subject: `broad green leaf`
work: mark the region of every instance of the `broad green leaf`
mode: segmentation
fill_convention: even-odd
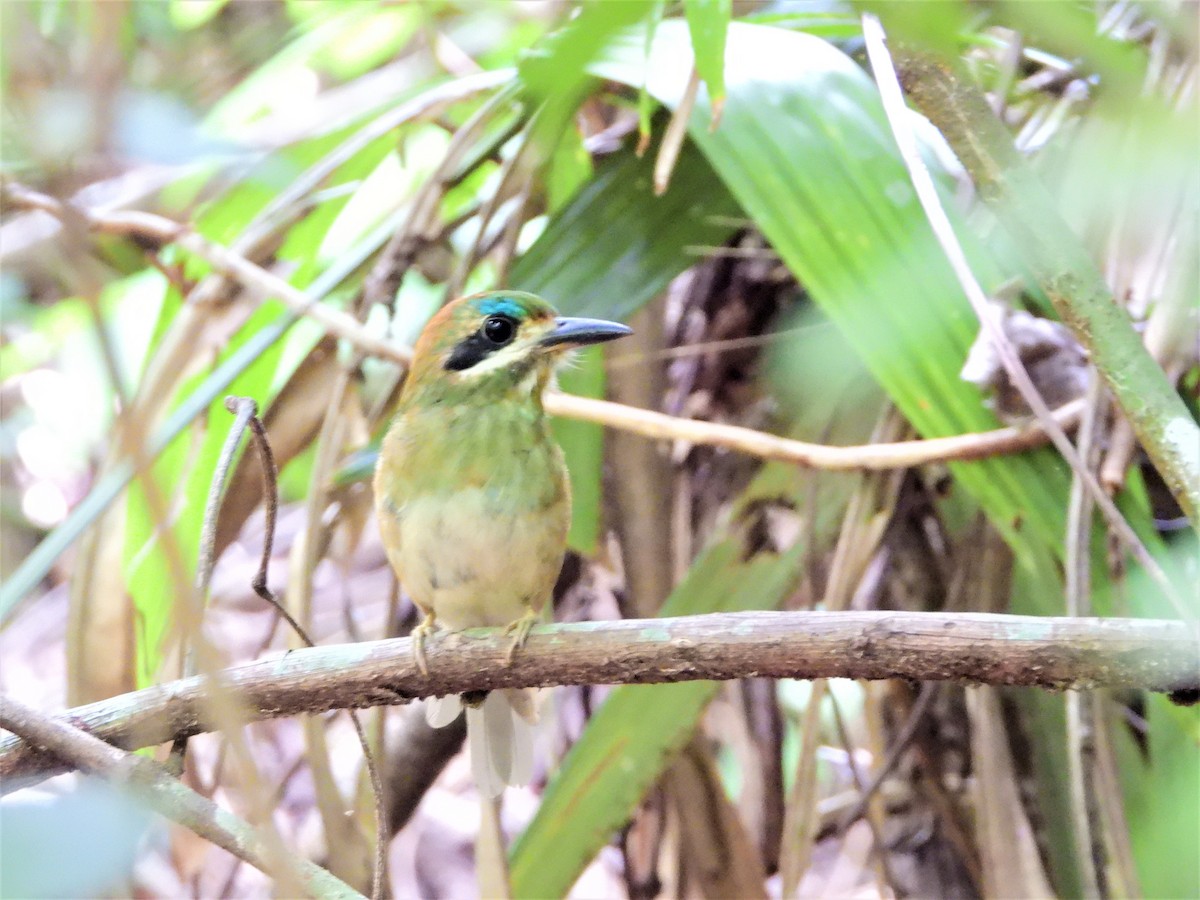
[[[716,118],[720,119],[720,111],[724,103],[726,94],[724,70],[727,33],[732,12],[732,0],[684,0],[684,9],[698,75],[707,86],[709,98]]]
[[[1195,852],[1200,843],[1200,728],[1200,707],[1178,707],[1159,694],[1146,696],[1146,734],[1149,744],[1145,754],[1133,745],[1131,728],[1118,726],[1119,771],[1123,781],[1126,813],[1142,894],[1146,897],[1200,897],[1200,856]]]
[[[691,136],[736,199],[918,431],[928,437],[980,431],[998,427],[976,389],[959,379],[959,372],[978,325],[929,228],[893,142],[875,88],[863,71],[836,48],[810,35],[736,22],[728,30],[725,76],[730,99],[721,127],[711,134],[708,99],[700,95],[690,125]],[[956,479],[974,496],[1027,564],[1061,546],[1067,485],[1066,465],[1051,451],[952,465]],[[677,102],[686,84],[690,42],[683,22],[666,21],[657,29],[651,66],[650,91],[670,106]],[[595,70],[603,76],[638,85],[644,68],[640,34],[624,33]],[[997,279],[978,247],[974,248],[985,281]]]
[[[548,786],[536,816],[513,848],[511,874],[514,896],[545,897],[563,896],[588,862],[628,818],[678,750],[690,736],[701,713],[721,685],[713,682],[689,682],[666,685],[617,687],[605,701]],[[803,548],[797,545],[781,553],[751,546],[749,530],[727,535],[703,553],[663,607],[663,616],[769,608],[776,606],[794,586],[803,566]]]
[[[594,174],[594,168],[591,156],[584,145],[582,136],[577,128],[569,127],[564,130],[546,169],[545,177],[548,210],[552,213],[559,211]]]
[[[698,260],[693,248],[723,244],[734,231],[728,219],[741,214],[738,205],[723,188],[705,159],[689,144],[680,153],[669,191],[662,197],[654,197],[651,185],[653,153],[639,159],[630,152],[616,153],[599,163],[596,174],[560,212],[552,216],[542,235],[512,269],[511,286],[542,295],[565,313],[623,320],[663,290],[671,279]]]

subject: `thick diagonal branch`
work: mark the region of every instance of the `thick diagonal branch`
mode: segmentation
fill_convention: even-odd
[[[1167,485],[1195,527],[1200,527],[1200,430],[1160,367],[1150,354],[1088,254],[1048,198],[1052,196],[1015,149],[1011,139],[979,90],[952,60],[932,58],[906,47],[897,52],[900,78],[912,102],[940,130],[974,181],[976,188],[1014,240],[1055,309],[1087,351]]]
[[[1057,689],[1123,686],[1167,692],[1200,691],[1200,637],[1189,623],[1160,620],[1030,617],[1001,615],[877,612],[755,612],[537,627],[512,665],[504,663],[509,641],[500,633],[483,629],[436,637],[429,642],[429,676],[421,676],[414,663],[408,638],[301,649],[275,659],[235,667],[220,673],[224,689],[239,691],[246,714],[262,719],[400,703],[426,696],[505,687],[724,680],[748,677],[946,680],[998,685],[1025,685]],[[205,713],[209,679],[197,676],[68,710],[64,719],[125,750],[152,745],[211,729]],[[62,764],[8,734],[0,737],[0,776],[5,792],[63,770]]]

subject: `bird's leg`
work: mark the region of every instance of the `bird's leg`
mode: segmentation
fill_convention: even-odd
[[[540,617],[537,611],[527,606],[525,614],[520,618],[507,625],[505,629],[505,634],[515,634],[506,656],[506,664],[511,664],[517,651],[523,647],[533,626],[538,623]]]
[[[435,630],[435,614],[427,611],[424,618],[411,632],[413,658],[422,675],[429,675],[425,649],[425,641],[427,636]]]

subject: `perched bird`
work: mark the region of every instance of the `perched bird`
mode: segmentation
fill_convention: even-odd
[[[503,627],[513,635],[509,659],[523,644],[552,591],[562,563],[570,517],[570,492],[564,460],[543,410],[541,395],[565,350],[629,335],[627,326],[602,320],[559,317],[549,303],[531,294],[507,291],[470,296],[450,303],[430,320],[416,343],[412,365],[380,453],[374,481],[376,507],[387,556],[404,588],[425,617],[412,633],[415,662],[426,673],[425,639],[438,624],[453,631],[480,626]],[[505,785],[529,782],[535,712],[531,691],[506,690],[428,703],[425,714],[433,726],[450,724],[465,701],[472,767],[480,792],[498,796]]]

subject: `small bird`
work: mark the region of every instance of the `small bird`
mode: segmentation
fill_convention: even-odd
[[[374,478],[375,503],[385,550],[396,574],[425,619],[412,631],[414,661],[427,674],[425,640],[438,624],[453,631],[482,626],[502,627],[513,636],[508,659],[522,646],[550,595],[562,564],[570,518],[570,488],[563,456],[552,435],[541,396],[565,350],[626,336],[630,328],[610,321],[560,317],[549,303],[528,293],[504,291],[473,295],[448,304],[429,321],[416,343],[412,364],[381,450]],[[465,702],[472,769],[481,794],[497,796],[507,784],[527,784],[531,774],[535,710],[532,691],[515,689],[428,702],[425,716],[435,728],[452,722]]]

